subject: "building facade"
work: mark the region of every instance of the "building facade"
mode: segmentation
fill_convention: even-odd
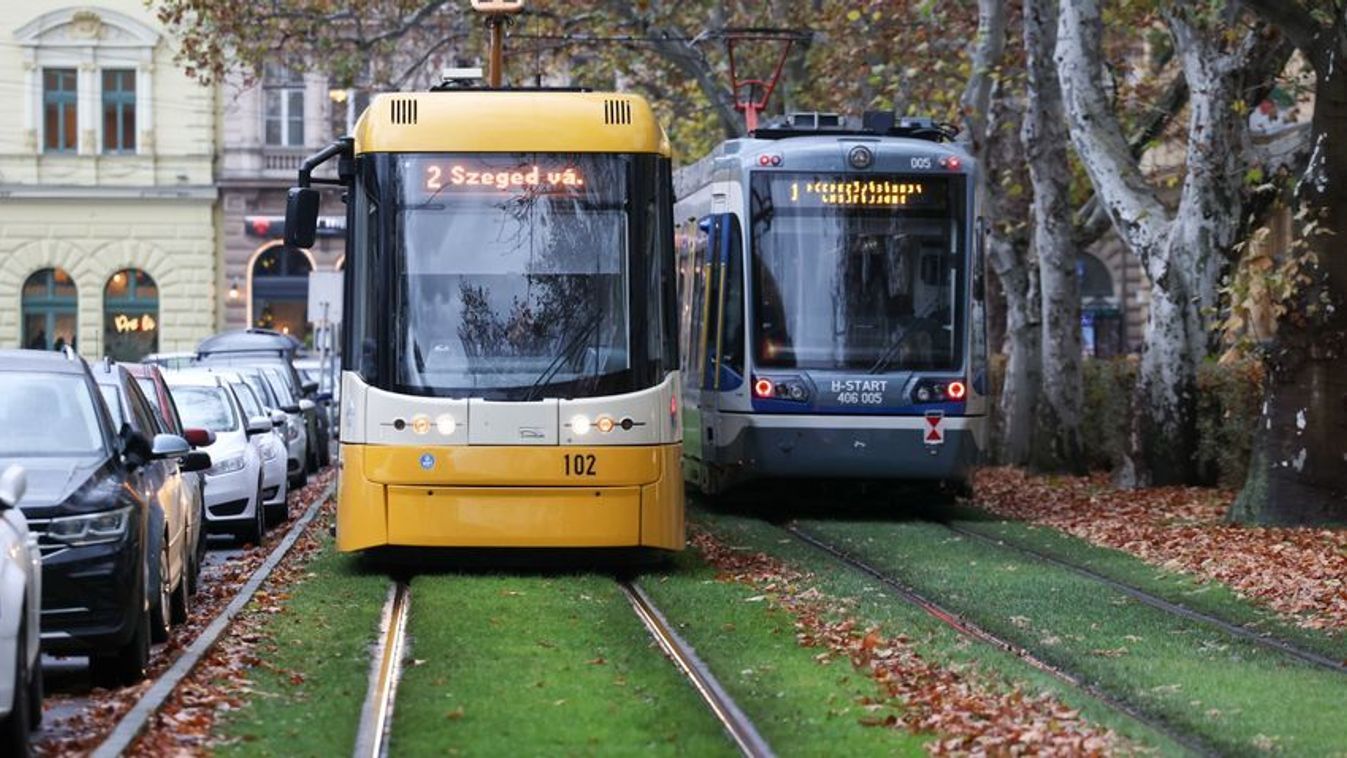
[[[188,350],[214,329],[217,293],[215,164],[217,91],[194,82],[175,64],[173,43],[141,0],[98,0],[96,5],[72,7],[58,0],[0,4],[0,83],[10,94],[10,107],[0,111],[0,347],[58,348],[69,344],[85,355],[134,360],[150,352]]]
[[[228,329],[260,326],[284,332],[306,341],[311,339],[313,327],[307,316],[308,275],[313,271],[340,271],[344,261],[344,207],[337,193],[325,193],[319,243],[311,250],[284,248],[282,238],[287,189],[294,185],[300,161],[346,130],[355,104],[347,90],[330,91],[322,74],[293,72],[278,66],[267,66],[255,82],[236,74],[224,83],[221,110],[221,158],[218,178],[221,198],[219,247],[220,265],[219,291],[225,294],[217,326]]]

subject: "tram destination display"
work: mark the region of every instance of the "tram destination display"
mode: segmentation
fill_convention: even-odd
[[[905,209],[943,211],[948,207],[948,181],[943,178],[907,175],[851,174],[802,174],[770,173],[769,183],[772,200],[776,205],[803,208]]]

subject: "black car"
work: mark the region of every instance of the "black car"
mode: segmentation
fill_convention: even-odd
[[[305,400],[303,411],[308,439],[308,458],[306,464],[309,474],[330,463],[330,428],[326,409],[319,409],[319,387],[317,382],[305,382],[292,363],[302,344],[291,336],[267,329],[253,328],[246,330],[221,333],[203,340],[197,347],[197,362],[206,365],[267,368],[279,371],[296,399]]]
[[[199,458],[181,462],[174,457],[148,461],[139,473],[151,505],[148,555],[155,557],[150,563],[150,589],[152,642],[166,641],[171,625],[185,622],[189,612],[192,562],[196,542],[191,530],[198,523],[192,510],[201,508],[199,483],[193,478],[188,482],[189,471],[203,469]],[[116,428],[127,427],[148,440],[163,435],[183,436],[170,431],[153,404],[145,396],[137,379],[124,367],[105,359],[90,367]]]
[[[161,434],[149,439],[127,427],[116,428],[86,363],[72,351],[0,350],[0,470],[16,462],[27,470],[29,488],[21,506],[43,554],[41,637],[45,652],[90,655],[94,681],[107,685],[132,683],[144,677],[149,655],[151,629],[147,548],[152,499],[152,461],[186,456],[191,448],[182,437]]]

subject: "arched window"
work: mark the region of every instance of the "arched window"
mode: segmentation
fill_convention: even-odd
[[[299,249],[276,245],[263,251],[255,258],[252,268],[252,325],[282,332],[304,341],[308,334],[307,305],[308,277],[312,270],[312,264],[308,256]]]
[[[144,271],[137,269],[127,269],[115,272],[106,284],[104,292],[104,350],[106,355],[117,361],[138,361],[147,355],[158,351],[159,315],[158,290],[155,281]]]
[[[37,271],[26,280],[22,292],[21,306],[22,314],[22,346],[31,349],[59,349],[65,346],[76,347],[77,325],[77,289],[71,276],[62,268],[50,268]]]

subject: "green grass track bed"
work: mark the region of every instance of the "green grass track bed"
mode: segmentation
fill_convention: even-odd
[[[844,660],[822,665],[814,659],[819,650],[798,646],[792,617],[758,597],[749,586],[715,581],[715,573],[691,551],[680,554],[674,570],[642,580],[641,585],[711,670],[779,755],[926,755],[922,746],[931,736],[861,725],[860,719],[870,715],[857,702],[863,697],[881,697],[879,686]]]
[[[270,616],[258,631],[258,655],[267,665],[253,668],[251,697],[243,708],[220,718],[216,725],[216,737],[225,741],[214,750],[221,755],[320,756],[349,755],[353,748],[358,718],[367,687],[371,646],[377,636],[381,609],[388,590],[387,577],[362,571],[356,558],[336,552],[330,537],[324,535],[322,552],[307,566],[307,577],[290,588],[282,612]]]
[[[1347,742],[1347,676],[1307,665],[1281,654],[1138,603],[1098,582],[993,545],[956,536],[937,524],[915,521],[869,522],[807,521],[800,524],[815,535],[841,547],[996,634],[1029,648],[1049,662],[1080,674],[1107,691],[1224,752],[1285,751],[1295,754],[1340,754]]]
[[[412,580],[409,626],[411,664],[404,669],[394,712],[390,751],[394,755],[623,755],[627,754],[732,755],[736,753],[719,724],[681,674],[656,647],[613,579],[599,576],[429,575]]]

